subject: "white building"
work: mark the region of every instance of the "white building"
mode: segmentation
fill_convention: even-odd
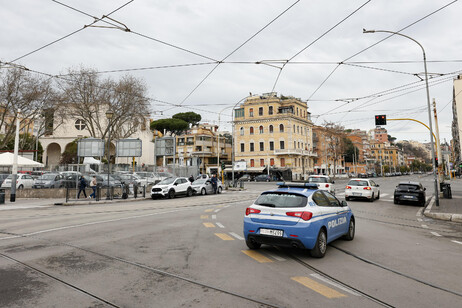
[[[76,138],[91,137],[85,123],[82,119],[74,118],[69,118],[63,122],[60,126],[55,125],[43,136],[39,138],[44,151],[43,156],[43,162],[48,168],[52,168],[58,165],[65,150]],[[149,120],[146,120],[146,123],[142,123],[137,131],[129,137],[132,138],[139,138],[142,142],[142,156],[134,159],[138,165],[154,165],[154,151],[153,134],[149,128]],[[122,157],[118,157],[115,164],[131,164],[134,158]],[[115,155],[115,145],[117,140],[111,139],[110,149],[111,155]],[[107,119],[103,116],[99,118],[106,122],[101,124],[104,128],[108,125]],[[94,136],[95,138],[99,138],[99,136]]]

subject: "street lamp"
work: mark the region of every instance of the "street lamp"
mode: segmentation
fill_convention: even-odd
[[[19,119],[21,111],[19,108],[18,111],[16,118],[16,128],[14,146],[13,168],[12,169],[12,178],[10,196],[10,202],[15,202],[16,196],[16,183],[17,179],[18,159],[19,137],[19,133],[20,119]]]
[[[110,174],[110,150],[111,130],[111,121],[113,117],[114,113],[112,110],[108,109],[105,114],[107,119],[108,119],[108,134],[107,153],[108,164],[107,181],[107,186],[108,184],[107,191],[107,195],[106,200],[110,200],[111,199],[110,192],[110,180],[109,182]]]
[[[420,46],[422,50],[423,56],[425,75],[426,94],[427,98],[428,115],[429,119],[430,135],[430,139],[432,154],[432,161],[434,180],[435,200],[436,206],[439,206],[438,182],[438,179],[435,164],[435,150],[433,136],[431,109],[429,90],[427,69],[426,56],[425,51],[423,47],[419,42],[412,38],[406,35],[396,32],[384,30],[369,30],[363,29],[363,33],[374,33],[379,32],[388,33],[401,36],[411,40]]]

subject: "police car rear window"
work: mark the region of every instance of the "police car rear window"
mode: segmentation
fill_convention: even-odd
[[[270,192],[261,194],[255,202],[256,205],[271,207],[280,208],[288,208],[301,207],[305,207],[307,203],[307,197],[305,196],[295,194],[285,193]]]

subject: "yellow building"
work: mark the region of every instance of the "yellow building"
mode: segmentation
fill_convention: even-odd
[[[234,110],[234,140],[235,161],[245,161],[247,166],[247,172],[261,173],[268,165],[274,170],[291,170],[293,180],[303,179],[313,171],[313,158],[317,156],[312,151],[312,124],[310,114],[307,109],[307,103],[293,97],[278,97],[274,92],[261,95],[253,95],[246,99],[239,108]]]
[[[399,167],[404,165],[403,155],[401,150],[397,147],[389,144],[388,142],[383,143],[375,141],[371,141],[371,149],[370,153],[375,159],[378,164],[384,166],[388,166],[391,172],[399,171]]]

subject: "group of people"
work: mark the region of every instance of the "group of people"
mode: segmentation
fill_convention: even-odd
[[[86,192],[87,182],[83,176],[81,176],[79,182],[79,189],[78,193],[77,198],[80,198],[81,191],[83,194],[85,197],[85,198],[94,198],[96,197],[96,193],[97,183],[96,176],[93,176],[89,186],[92,188],[93,192],[87,197]]]

